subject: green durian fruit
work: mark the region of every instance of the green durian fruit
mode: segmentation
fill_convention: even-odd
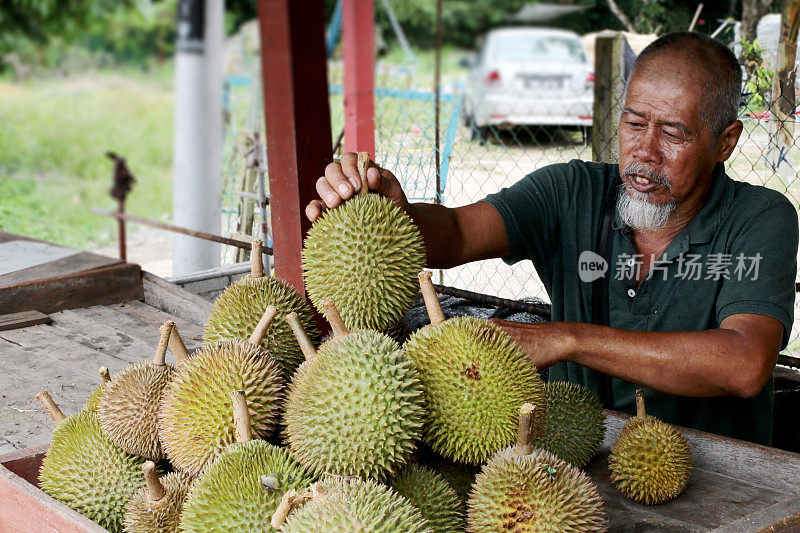
[[[289,451],[260,440],[252,440],[249,418],[247,414],[247,403],[240,407],[234,399],[234,406],[244,412],[237,417],[237,442],[228,447],[210,467],[194,484],[186,501],[181,521],[181,531],[185,533],[244,533],[275,532],[270,522],[286,491],[306,489],[314,480],[313,476],[291,457]],[[247,426],[244,432],[241,427],[242,423]]]
[[[108,367],[101,367],[99,370],[99,374],[101,378],[101,384],[94,388],[88,397],[84,407],[85,410],[96,412],[97,410],[97,406],[102,398],[103,392],[104,394],[105,385],[111,381],[110,373]]]
[[[278,315],[266,332],[262,341],[262,347],[274,358],[287,380],[304,358],[283,317],[290,312],[297,313],[304,327],[315,342],[320,340],[310,305],[292,286],[280,279],[270,276],[264,276],[261,250],[261,242],[257,241],[258,245],[251,255],[251,263],[253,267],[251,274],[238,280],[223,291],[215,301],[204,327],[204,341],[209,343],[244,339],[249,335],[268,306],[274,306],[278,311]]]
[[[154,463],[148,460],[142,468],[147,486],[138,491],[128,503],[124,519],[124,533],[178,533],[182,508],[192,484],[192,478],[181,472],[171,472],[159,478]]]
[[[612,447],[608,460],[612,483],[627,497],[637,502],[650,505],[664,502],[676,498],[685,490],[688,484],[692,465],[691,451],[687,439],[675,428],[654,417],[646,415],[643,392],[640,388],[636,394],[637,416],[630,419],[623,427],[617,440]]]
[[[322,299],[332,298],[339,308],[346,327],[351,330],[366,328],[383,331],[397,323],[411,306],[417,293],[414,276],[424,267],[425,255],[424,244],[419,230],[410,217],[390,200],[375,194],[366,194],[349,199],[337,208],[327,211],[315,221],[305,240],[302,254],[305,284],[313,304],[321,310]]]
[[[407,500],[387,487],[372,480],[363,480],[351,478],[329,480],[319,484],[319,496],[303,504],[292,512],[281,529],[281,533],[316,533],[327,532],[350,533],[433,533],[432,529],[423,517],[420,511]]]
[[[339,321],[332,320],[337,337],[327,342],[298,369],[289,388],[284,419],[288,444],[296,459],[318,476],[324,473],[380,479],[397,471],[409,458],[420,435],[424,414],[422,388],[416,370],[396,342],[385,335],[365,329],[348,334]],[[330,306],[327,313],[330,320],[332,311]],[[310,345],[307,341],[299,340],[300,344]]]
[[[454,490],[459,498],[462,514],[466,513],[466,505],[467,499],[476,475],[480,472],[481,466],[462,463],[457,463],[440,455],[432,450],[424,444],[419,447],[418,459],[420,464],[432,470],[443,477],[451,486]]]
[[[156,461],[163,459],[164,455],[158,435],[158,411],[163,391],[172,378],[175,368],[165,363],[165,356],[170,336],[175,326],[174,322],[168,321],[161,326],[161,336],[153,361],[141,361],[116,374],[112,380],[103,386],[103,393],[97,405],[97,414],[104,434],[113,442],[129,453]]]
[[[603,532],[608,528],[604,507],[597,487],[582,471],[544,450],[533,448],[531,430],[533,405],[527,404],[521,407],[519,438],[515,447],[502,450],[492,457],[477,476],[468,503],[467,532],[478,533],[515,531],[576,533]]]
[[[205,345],[183,364],[164,392],[158,416],[159,436],[164,450],[174,467],[196,477],[230,444],[235,441],[235,431],[231,413],[230,391],[246,390],[254,432],[261,437],[267,437],[277,426],[284,384],[281,372],[270,356],[261,347],[261,336],[276,312],[274,307],[269,306],[249,341],[223,342]]]
[[[46,392],[36,396],[47,408],[57,425],[54,431],[51,444],[42,463],[39,475],[39,486],[45,493],[114,533],[121,532],[127,501],[145,484],[141,468],[145,459],[128,454],[103,435],[96,413],[84,409],[66,419]]]
[[[603,440],[605,432],[605,416],[602,405],[596,395],[581,385],[565,382],[550,382],[545,385],[547,401],[547,422],[544,434],[534,444],[579,468],[585,467],[598,450]]]
[[[421,272],[420,282],[432,323],[412,335],[404,345],[404,350],[416,365],[423,385],[427,414],[422,440],[443,456],[462,462],[482,464],[494,453],[513,443],[516,432],[517,414],[520,405],[529,401],[537,406],[536,425],[543,427],[546,421],[546,403],[544,385],[535,366],[521,347],[514,342],[510,336],[486,320],[470,317],[461,317],[445,320],[430,278],[430,272]]]
[[[449,533],[464,532],[464,516],[461,509],[461,502],[456,492],[444,478],[432,470],[414,463],[411,463],[402,469],[398,474],[389,484],[392,489],[412,503],[427,521],[435,533]]]

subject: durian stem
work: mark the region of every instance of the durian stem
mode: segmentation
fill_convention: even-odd
[[[299,493],[294,489],[288,490],[283,496],[276,510],[271,519],[270,524],[275,530],[280,530],[291,512],[301,504],[309,500],[313,500],[321,494],[316,488],[316,484],[312,484],[309,490]]]
[[[253,435],[251,421],[245,391],[241,390],[231,391],[230,396],[232,403],[233,410],[234,424],[236,435],[236,441],[240,443],[253,440]]]
[[[162,499],[166,494],[166,489],[160,481],[157,472],[155,463],[152,461],[147,461],[142,465],[142,469],[144,476],[147,488],[149,500],[154,502]]]
[[[108,368],[104,366],[99,368],[99,373],[102,384],[103,384],[107,383],[111,381],[110,372]]]
[[[642,389],[637,389],[636,394],[636,402],[637,418],[645,418],[646,416],[645,404],[644,397],[644,393]]]
[[[291,329],[307,361],[316,355],[316,350],[310,338],[300,322],[299,317],[294,311],[286,315],[285,319]]]
[[[262,341],[265,336],[268,329],[277,314],[277,308],[271,305],[267,307],[265,311],[248,341],[255,346],[260,346]]]
[[[251,269],[250,278],[261,278],[265,277],[263,259],[263,254],[262,249],[263,245],[262,241],[258,239],[254,239],[251,243]]]
[[[357,196],[365,196],[369,193],[367,179],[367,170],[370,165],[369,152],[359,152],[357,158],[357,168],[362,184]]]
[[[153,366],[165,366],[165,358],[171,334],[175,326],[174,321],[165,321],[159,329],[161,333],[158,345],[153,360]]]
[[[329,298],[324,298],[322,304],[324,310],[324,314],[329,323],[334,334],[334,338],[341,338],[349,333],[333,300]]]
[[[57,424],[64,420],[66,417],[54,401],[47,391],[43,391],[36,395],[36,399],[41,403],[54,422]]]
[[[514,450],[517,454],[523,456],[530,455],[533,450],[534,434],[533,436],[534,416],[535,406],[530,403],[524,403],[520,408],[518,431],[516,443]]]
[[[176,325],[173,329],[169,339],[169,348],[178,364],[182,364],[190,359],[190,355],[183,340],[182,339]]]
[[[420,287],[427,311],[429,315],[430,321],[433,326],[440,324],[446,320],[439,301],[438,296],[431,280],[432,273],[428,271],[421,271],[418,276]]]

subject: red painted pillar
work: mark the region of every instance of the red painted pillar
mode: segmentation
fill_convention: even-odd
[[[301,260],[302,240],[310,225],[304,214],[304,208],[315,196],[315,182],[324,172],[324,168],[332,159],[332,147],[324,36],[324,0],[258,0],[268,168],[269,172],[271,218],[276,275],[290,283],[304,295]]]
[[[374,0],[343,0],[342,35],[344,79],[344,148],[346,152],[368,151],[374,159],[375,153],[374,94],[374,72],[375,68],[374,45]]]

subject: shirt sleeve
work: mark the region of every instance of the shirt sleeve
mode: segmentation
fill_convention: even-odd
[[[560,221],[573,179],[572,163],[546,166],[531,173],[513,185],[487,196],[484,200],[497,210],[503,221],[509,244],[510,254],[503,260],[509,265],[525,259],[531,259],[537,266],[547,261],[548,251],[552,252],[559,238]]]
[[[751,218],[735,237],[729,250],[731,255],[730,259],[729,278],[724,281],[717,300],[717,322],[721,323],[723,319],[735,314],[759,314],[774,318],[783,324],[784,330],[781,350],[787,346],[792,329],[795,294],[795,279],[797,264],[798,238],[798,219],[796,209],[783,197],[780,201],[772,203]]]

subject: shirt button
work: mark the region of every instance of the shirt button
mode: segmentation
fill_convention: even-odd
[[[629,297],[633,298],[636,294],[636,291],[633,289],[628,289],[627,293]]]

